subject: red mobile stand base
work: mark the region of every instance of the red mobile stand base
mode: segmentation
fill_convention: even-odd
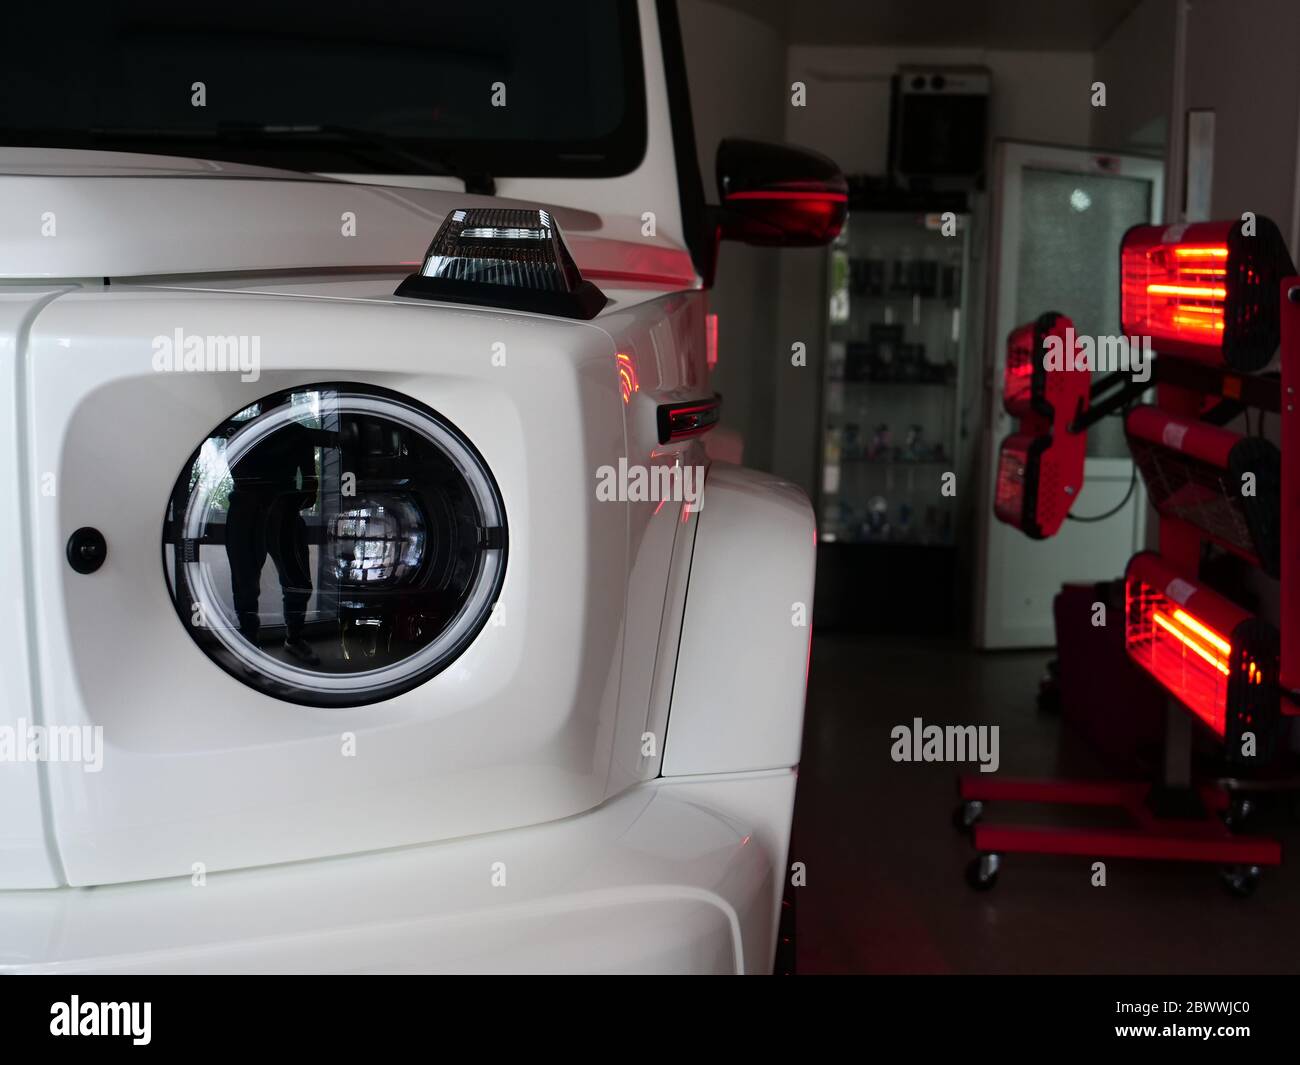
[[[1204,809],[1201,817],[1167,817],[1154,812],[1160,798],[1153,785],[1144,783],[1017,779],[970,774],[958,778],[961,803],[954,818],[959,828],[970,828],[977,855],[968,866],[967,879],[979,891],[994,886],[1003,855],[1010,853],[1066,855],[1094,858],[1130,858],[1211,863],[1223,866],[1224,885],[1235,894],[1249,895],[1258,881],[1259,867],[1281,865],[1281,847],[1277,840],[1236,836],[1218,815],[1229,809],[1230,796],[1212,784],[1196,790]],[[1123,809],[1133,821],[1133,827],[1108,829],[986,824],[981,819],[987,802],[1019,802]]]

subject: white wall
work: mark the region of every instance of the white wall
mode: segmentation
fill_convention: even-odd
[[[1212,207],[1214,217],[1234,217],[1247,210],[1272,217],[1290,243],[1293,256],[1297,255],[1300,233],[1296,233],[1297,129],[1300,118],[1300,4],[1293,0],[1193,0],[1189,8],[1184,86],[1187,108],[1211,108],[1216,112]]]
[[[714,165],[718,142],[729,135],[776,142],[784,139],[786,46],[780,34],[766,24],[738,11],[702,0],[681,0],[679,7],[699,158],[707,199],[717,203]],[[712,386],[723,395],[722,424],[745,437],[745,464],[764,469],[772,469],[771,415],[779,260],[783,252],[726,242],[721,250],[716,283],[710,297],[710,309],[718,314],[720,355]]]
[[[885,173],[889,119],[889,79],[900,64],[982,65],[990,68],[994,77],[989,119],[992,136],[1070,145],[1087,145],[1091,130],[1090,86],[1092,81],[1092,55],[1084,52],[1037,53],[980,49],[792,46],[789,51],[789,80],[803,80],[808,86],[808,106],[787,109],[786,132],[789,140],[832,154],[847,172]]]
[[[1110,35],[1095,54],[1095,79],[1106,85],[1107,105],[1093,110],[1091,140],[1093,146],[1143,153],[1162,154],[1168,142],[1175,62],[1175,25],[1178,0],[1143,0]]]

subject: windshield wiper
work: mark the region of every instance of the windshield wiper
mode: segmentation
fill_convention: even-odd
[[[468,171],[445,160],[407,148],[401,140],[380,132],[343,126],[311,124],[291,125],[233,122],[222,122],[213,127],[198,129],[99,127],[88,130],[93,136],[177,140],[213,140],[237,144],[241,141],[263,141],[293,143],[317,143],[327,147],[333,142],[356,153],[371,150],[375,155],[412,166],[427,174],[452,177],[462,181],[468,194],[495,195],[495,180],[490,174]]]
[[[421,167],[429,173],[454,177],[464,182],[466,193],[495,195],[495,181],[490,174],[469,172],[445,160],[409,150],[399,139],[380,132],[330,124],[324,125],[247,125],[235,123],[220,123],[217,129],[224,134],[251,133],[256,136],[291,139],[316,137],[327,141],[332,138],[356,148],[372,147],[391,158]]]

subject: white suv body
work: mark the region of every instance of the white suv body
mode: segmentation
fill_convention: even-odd
[[[630,175],[607,179],[500,179],[497,197],[465,194],[442,179],[336,179],[201,159],[33,147],[0,148],[0,474],[13,500],[0,519],[0,738],[0,918],[0,970],[45,972],[340,971],[770,971],[787,861],[810,637],[815,535],[812,511],[799,489],[768,475],[710,460],[700,433],[664,434],[663,409],[709,401],[705,283],[684,239],[655,5],[638,5],[646,85],[647,153]],[[201,443],[272,396],[329,397],[341,382],[365,395],[402,397],[455,429],[490,473],[509,531],[490,608],[447,662],[392,695],[328,701],[254,678],[256,654],[224,665],[190,628],[221,625],[175,599],[182,539],[165,531]],[[477,208],[548,210],[581,271],[609,300],[590,320],[393,294],[450,213]],[[698,499],[608,498],[598,490],[603,470],[708,469]],[[159,338],[255,337],[255,369],[160,359]],[[78,566],[78,534],[93,528],[103,539],[92,566]],[[224,554],[205,541],[192,572],[222,569]],[[278,601],[270,566],[264,566],[261,611]],[[327,612],[312,598],[308,619],[327,630]],[[642,209],[657,213],[656,235],[646,235]]]

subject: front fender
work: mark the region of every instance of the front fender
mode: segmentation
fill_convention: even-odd
[[[700,506],[661,771],[666,776],[742,772],[795,766],[799,760],[811,627],[816,537],[814,514],[806,495],[796,486],[773,475],[722,463],[710,465]]]

